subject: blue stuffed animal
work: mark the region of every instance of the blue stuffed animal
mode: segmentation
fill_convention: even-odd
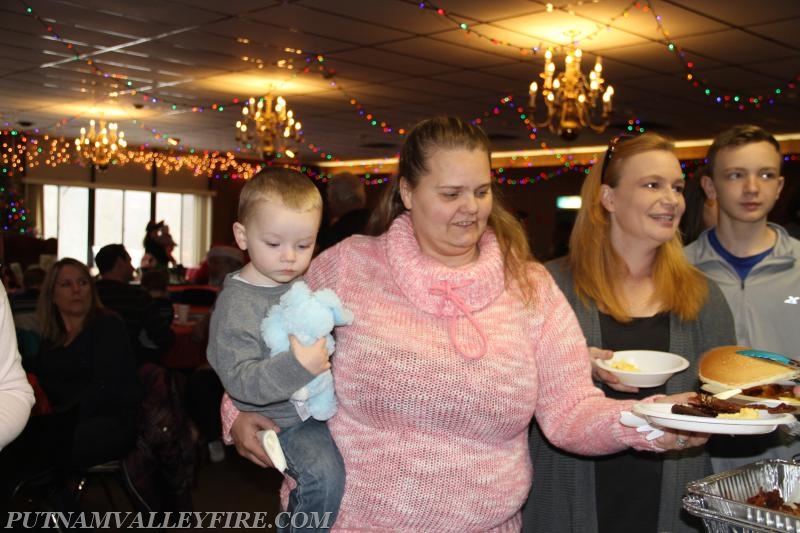
[[[272,355],[290,350],[289,334],[294,335],[302,345],[309,346],[322,337],[326,337],[328,355],[333,353],[335,345],[332,333],[334,326],[349,325],[354,319],[352,312],[345,309],[337,295],[330,289],[323,289],[313,293],[304,281],[297,281],[281,298],[278,304],[272,306],[261,325],[261,334]],[[310,417],[320,420],[327,420],[336,412],[336,402],[331,371],[329,370],[317,376],[305,386],[294,393],[290,399],[297,409],[299,416],[304,420]]]

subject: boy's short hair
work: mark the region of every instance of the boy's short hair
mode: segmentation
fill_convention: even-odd
[[[320,192],[310,178],[293,169],[285,168],[268,168],[261,171],[247,181],[240,193],[238,211],[238,221],[244,225],[257,203],[264,200],[278,200],[287,207],[303,211],[316,209],[322,211],[322,198]]]
[[[746,124],[731,127],[716,136],[708,150],[706,158],[708,169],[707,175],[713,178],[714,174],[714,166],[716,161],[716,157],[719,151],[725,148],[733,146],[741,146],[747,144],[759,142],[767,142],[774,146],[777,152],[781,152],[780,145],[773,135],[759,126]]]

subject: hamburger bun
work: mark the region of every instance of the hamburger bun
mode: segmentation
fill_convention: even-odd
[[[729,345],[715,348],[704,353],[701,357],[698,367],[699,377],[703,382],[731,389],[737,388],[744,389],[755,386],[789,380],[798,377],[800,370],[792,368],[770,361],[742,355],[735,352],[750,348],[742,346]]]

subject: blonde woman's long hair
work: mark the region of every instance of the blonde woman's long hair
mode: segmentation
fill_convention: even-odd
[[[674,153],[674,145],[669,139],[654,133],[646,133],[637,137],[612,141],[603,162],[592,167],[583,184],[581,191],[582,205],[578,213],[570,239],[570,248],[567,259],[572,270],[574,287],[577,294],[586,306],[592,299],[600,310],[611,315],[619,322],[628,322],[632,319],[620,297],[620,284],[628,272],[626,263],[612,247],[610,236],[611,228],[610,215],[601,202],[601,185],[605,184],[615,188],[623,175],[626,160],[634,155],[649,151],[660,150]],[[686,259],[679,230],[671,240],[658,247],[652,273],[655,286],[654,298],[661,303],[661,312],[672,312],[684,321],[696,320],[708,296],[708,282],[705,276]]]
[[[400,195],[399,178],[404,178],[412,189],[418,185],[421,178],[429,169],[429,159],[438,150],[466,149],[484,151],[490,162],[490,142],[481,128],[455,117],[436,117],[421,121],[409,132],[400,151],[398,176],[389,184],[372,214],[367,232],[376,236],[388,230],[394,220],[406,211]],[[492,179],[492,207],[487,224],[494,232],[503,255],[506,282],[515,281],[526,304],[533,303],[534,284],[529,275],[529,267],[533,259],[526,233],[516,217],[505,208],[499,200],[496,182]]]

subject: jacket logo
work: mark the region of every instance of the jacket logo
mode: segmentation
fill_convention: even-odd
[[[789,304],[800,305],[800,296],[790,296],[783,302]]]

